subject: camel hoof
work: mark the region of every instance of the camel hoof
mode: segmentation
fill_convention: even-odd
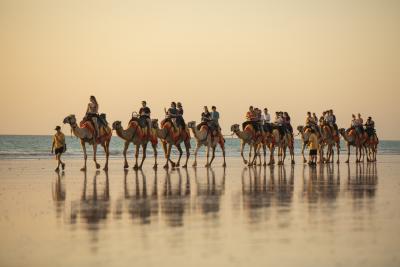
[[[86,167],[83,167],[79,170],[82,171],[86,171]]]
[[[127,165],[126,163],[124,166],[124,169],[128,169],[129,167],[128,163]]]
[[[340,162],[338,159],[336,163],[339,164]]]
[[[106,165],[103,169],[104,171],[108,171],[108,167]]]
[[[205,164],[205,166],[206,168],[210,166],[209,164]]]
[[[181,167],[183,168],[187,168],[187,164],[186,164]]]
[[[346,160],[345,163],[349,163],[349,160]]]
[[[169,165],[164,165],[163,168],[165,169],[169,169]]]
[[[138,165],[136,165],[132,168],[135,170],[138,170],[139,166],[138,168]]]
[[[223,163],[222,167],[226,167],[226,163]]]
[[[244,160],[244,164],[248,164],[248,161],[246,160]]]
[[[100,164],[97,163],[96,165],[96,169],[100,169]]]
[[[292,159],[291,164],[295,164],[295,161],[293,160]]]
[[[307,160],[305,159],[304,158],[303,163],[307,163]]]
[[[194,163],[193,162],[192,167],[197,167],[197,163]]]
[[[268,164],[265,162],[264,161],[263,166],[266,166]]]
[[[179,165],[179,163],[175,164],[177,163],[171,162],[171,164],[172,168],[180,166]]]
[[[153,169],[156,170],[157,168],[157,164],[154,164]]]

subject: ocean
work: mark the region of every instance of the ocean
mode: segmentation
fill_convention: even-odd
[[[51,150],[52,136],[32,135],[0,135],[0,159],[44,159],[52,157]],[[400,141],[381,140],[378,149],[378,155],[400,155]],[[82,157],[83,152],[80,146],[79,139],[66,135],[67,151],[64,156],[68,158],[73,158]],[[226,137],[226,156],[233,157],[240,157],[240,140],[234,137]],[[110,157],[115,158],[122,157],[122,153],[124,145],[123,140],[113,134],[110,147]],[[301,140],[297,139],[295,141],[295,155],[301,155]],[[148,144],[147,151],[147,157],[153,157],[152,147]],[[100,158],[105,156],[102,147],[98,146],[98,155]],[[341,154],[347,153],[344,141],[342,139],[341,150]],[[131,143],[128,153],[128,157],[132,157],[133,153],[133,146]],[[191,154],[194,154],[195,142],[193,138],[191,144]],[[199,150],[199,157],[205,156],[205,147]],[[220,148],[217,148],[216,153],[216,157],[221,157],[222,155]],[[159,143],[158,148],[158,154],[163,155],[162,146]],[[87,150],[89,155],[93,154],[90,145]],[[173,147],[172,155],[177,155],[178,151]],[[352,148],[352,154],[356,151]],[[248,150],[248,145],[245,152],[246,154]]]

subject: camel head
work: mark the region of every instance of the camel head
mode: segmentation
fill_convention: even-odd
[[[196,126],[196,122],[194,121],[190,121],[188,124],[188,128],[195,128]]]
[[[239,131],[240,131],[240,127],[239,124],[235,124],[231,126],[231,131],[235,133]]]
[[[340,134],[344,135],[345,133],[345,129],[344,128],[340,128],[339,131]]]
[[[304,126],[300,125],[297,127],[297,129],[301,134],[304,128]]]
[[[118,130],[122,128],[121,121],[115,121],[114,123],[113,121],[112,128],[114,130]]]
[[[71,114],[64,118],[63,123],[65,124],[69,123],[68,124],[72,125],[76,124],[76,119],[75,115]]]
[[[153,119],[152,118],[151,123],[152,128],[158,129],[159,127],[158,123],[158,119]]]

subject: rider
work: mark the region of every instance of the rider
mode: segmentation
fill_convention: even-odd
[[[283,119],[285,127],[292,136],[293,134],[293,129],[291,125],[291,119],[288,113],[289,112],[284,112],[283,115]]]
[[[255,118],[255,114],[253,106],[250,106],[248,112],[246,114],[246,120],[242,125],[243,131],[248,124],[252,124],[252,126]]]
[[[264,108],[264,112],[261,116],[262,126],[263,124],[263,130],[267,132],[271,132],[272,128],[271,130],[271,117],[269,113],[268,114],[268,109],[266,108]]]
[[[165,120],[164,119],[162,123],[166,122],[166,121],[170,121],[174,127],[175,125],[175,120],[177,116],[178,111],[176,107],[176,103],[175,102],[171,102],[171,105],[169,109],[167,111],[164,107],[164,111],[166,115],[166,116]]]
[[[146,101],[142,101],[142,106],[139,111],[139,120],[141,121],[145,121],[147,125],[147,131],[149,134],[151,127],[151,121],[150,117],[151,111],[149,107],[147,107],[147,105]]]
[[[276,112],[276,115],[274,123],[276,126],[278,130],[281,137],[283,137],[284,136],[283,119],[281,115],[281,112]]]
[[[185,129],[186,124],[185,123],[184,119],[183,118],[183,113],[184,113],[182,105],[179,101],[177,104],[177,108],[176,123],[179,128]]]
[[[368,118],[365,124],[366,130],[367,133],[369,137],[372,137],[375,133],[375,124],[371,117],[368,117]]]
[[[219,117],[220,117],[219,113],[216,109],[216,106],[212,106],[212,112],[210,113],[211,123],[215,129],[216,129],[219,133],[221,129],[219,125]]]
[[[208,127],[208,125],[211,120],[211,113],[209,111],[207,106],[204,106],[204,110],[201,114],[201,122],[197,127],[198,130],[200,130],[200,129],[203,125],[207,125]]]
[[[90,101],[88,104],[86,112],[86,116],[85,116],[87,120],[92,121],[95,129],[95,134],[94,139],[95,137],[96,139],[99,134],[99,127],[98,120],[99,116],[98,113],[99,105],[94,95],[90,96]]]
[[[362,120],[361,115],[362,114],[358,113],[358,116],[356,120],[355,121],[355,127],[358,134],[361,135],[364,133],[363,122],[363,118]]]
[[[253,121],[253,126],[255,130],[255,131],[259,131],[261,130],[261,126],[260,128],[262,122],[261,119],[261,110],[259,108],[255,108],[254,111],[254,116],[255,114]]]

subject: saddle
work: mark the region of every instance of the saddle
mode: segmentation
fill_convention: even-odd
[[[130,121],[129,120],[129,125],[132,122],[137,122],[138,125],[142,128],[147,128],[147,123],[146,118],[142,117],[132,117]]]

